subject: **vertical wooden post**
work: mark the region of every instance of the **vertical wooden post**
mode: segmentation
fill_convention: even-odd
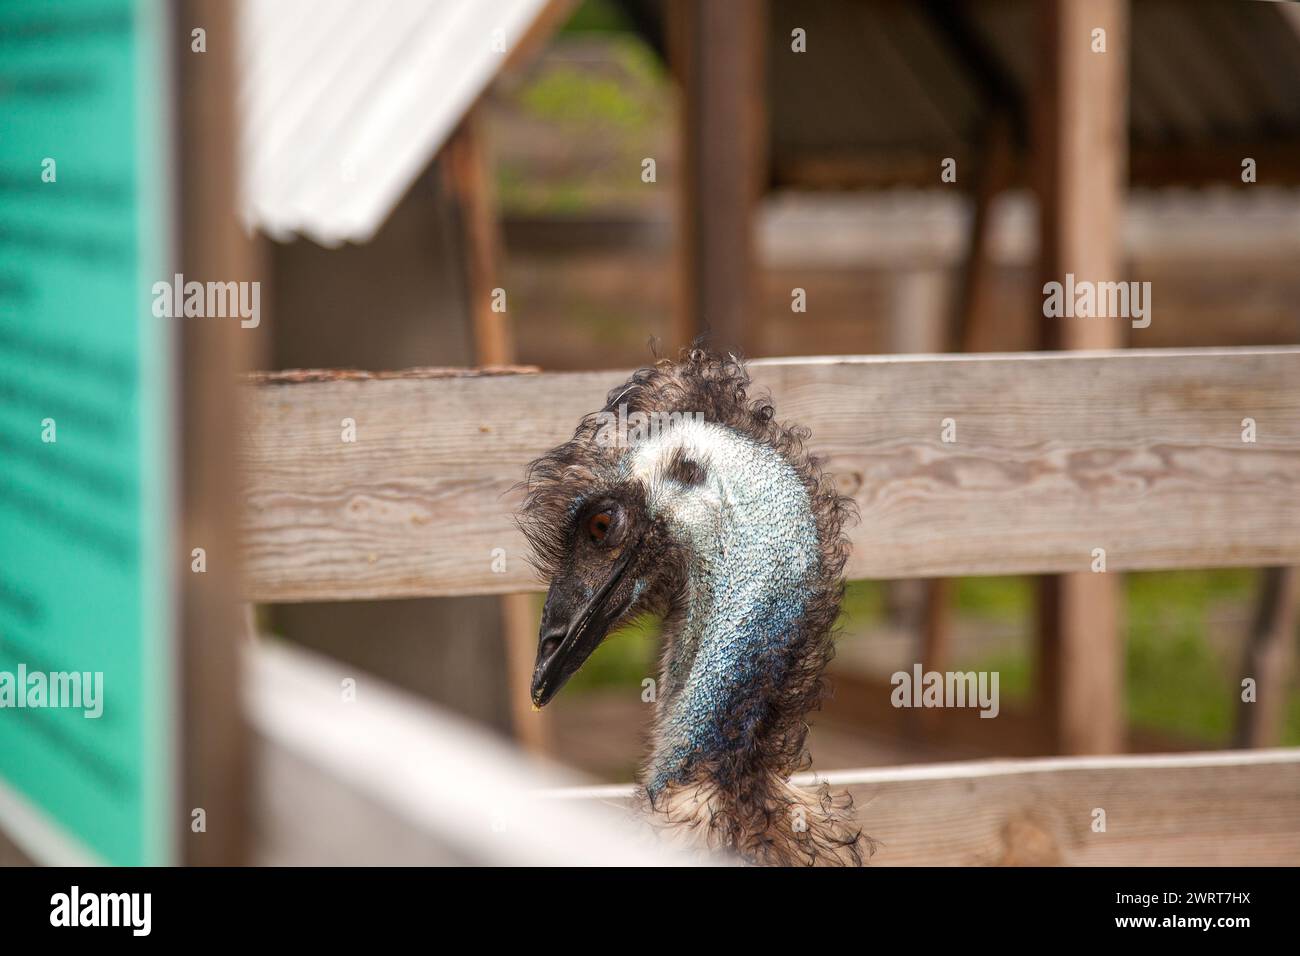
[[[465,255],[465,272],[476,362],[481,365],[505,365],[515,361],[515,346],[507,312],[493,310],[493,291],[500,277],[501,243],[489,161],[481,128],[481,120],[477,108],[471,109],[445,148],[444,159],[451,194],[455,197]],[[530,688],[538,639],[538,618],[530,594],[508,594],[500,599],[506,654],[508,690],[513,729],[519,742],[530,751],[544,752],[550,747],[549,712],[535,712],[531,705]],[[510,559],[522,560],[518,554]]]
[[[500,599],[506,648],[511,717],[515,735],[521,746],[535,753],[548,753],[553,747],[552,710],[538,711],[532,707],[530,693],[532,676],[537,655],[540,616],[537,611],[532,594],[520,593],[504,595]]]
[[[493,292],[498,279],[500,258],[500,240],[490,168],[484,145],[478,108],[470,110],[446,145],[443,155],[452,195],[455,199],[464,251],[464,268],[473,334],[475,359],[478,364],[508,364],[514,359],[514,342],[507,312],[494,309]]]
[[[894,293],[889,320],[890,341],[889,350],[896,354],[944,352],[950,348],[948,337],[949,284],[943,271],[929,266],[898,271],[894,279]],[[896,580],[885,581],[886,604],[891,626],[901,626],[917,637],[919,661],[928,667],[937,666],[947,656],[951,618],[949,605],[951,590],[946,579]]]
[[[953,325],[948,335],[951,351],[973,352],[987,341],[991,350],[997,350],[993,293],[995,266],[990,248],[990,238],[993,202],[1010,186],[1014,170],[1014,144],[1011,120],[1006,112],[997,112],[989,121],[980,153],[974,197],[974,206],[965,259],[962,266],[958,295],[950,314]]]
[[[1276,746],[1279,740],[1286,699],[1287,680],[1295,655],[1298,602],[1300,598],[1300,574],[1292,567],[1272,567],[1261,570],[1261,590],[1243,658],[1241,678],[1251,677],[1256,683],[1256,700],[1250,703],[1241,700],[1238,686],[1237,716],[1233,745],[1239,748]]]
[[[1034,149],[1040,210],[1040,269],[1044,281],[1064,281],[1066,273],[1073,273],[1077,281],[1117,281],[1122,264],[1121,230],[1127,169],[1128,29],[1128,0],[1047,0],[1038,7],[1039,73],[1034,113]],[[1071,349],[1122,348],[1127,327],[1122,319],[1072,318],[1043,318],[1044,346]],[[1095,30],[1105,30],[1105,52],[1092,52]]]
[[[1118,281],[1122,257],[1121,236],[1124,188],[1127,174],[1128,0],[1046,0],[1037,6],[1039,66],[1033,121],[1040,217],[1040,268],[1042,281],[1064,282],[1069,272],[1079,281]],[[1117,752],[1123,745],[1122,691],[1123,669],[1117,579],[1109,574],[1085,571],[1048,578],[1041,584],[1040,689],[1059,752],[1073,754]],[[1080,349],[1115,348],[1123,345],[1125,326],[1123,318],[1042,318],[1043,347]],[[1093,547],[1106,547],[1106,542],[1080,542],[1079,567],[1088,567]],[[1102,40],[1104,30],[1104,53],[1094,49]]]
[[[971,351],[981,340],[990,339],[995,318],[992,307],[993,275],[995,267],[990,250],[991,212],[994,200],[1009,186],[1013,170],[1013,137],[1010,117],[1003,111],[995,114],[987,127],[976,173],[974,204],[965,260],[963,264],[957,293],[949,307],[946,326],[937,350],[950,351]],[[946,671],[951,663],[953,580],[937,578],[924,581],[921,607],[919,660],[929,670]]]
[[[198,865],[231,865],[247,861],[249,764],[240,682],[240,641],[245,631],[237,531],[241,481],[234,471],[240,428],[237,374],[249,367],[255,337],[235,321],[182,321],[177,323],[180,351],[181,521],[176,555],[181,628],[182,792],[180,854],[182,862]],[[200,281],[246,281],[256,279],[253,251],[237,222],[234,81],[235,32],[231,8],[216,0],[188,0],[177,7],[173,36],[178,82],[180,257],[184,275]],[[190,573],[190,551],[202,546],[208,554],[206,573]],[[207,52],[191,53],[191,29],[206,29]],[[200,807],[206,815],[206,832],[192,832],[190,813]]]
[[[671,16],[669,46],[680,88],[680,139],[682,178],[679,205],[682,289],[673,345],[686,345],[707,328],[709,346],[717,350],[751,354],[758,343],[753,328],[757,298],[753,224],[756,201],[765,183],[767,168],[766,96],[764,58],[766,0],[673,0],[668,9]]]

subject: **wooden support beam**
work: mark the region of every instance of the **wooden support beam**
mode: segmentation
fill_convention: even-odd
[[[181,395],[177,429],[182,438],[180,530],[174,558],[179,605],[182,727],[181,804],[176,821],[181,862],[193,865],[233,865],[245,862],[247,850],[248,743],[239,703],[241,673],[239,655],[245,628],[238,533],[241,476],[230,468],[243,422],[237,396],[238,375],[253,364],[257,336],[231,322],[182,322],[178,324]],[[236,219],[233,76],[234,16],[228,5],[212,0],[189,0],[179,5],[173,23],[180,96],[176,104],[178,124],[181,270],[196,279],[245,282],[258,279],[254,252]],[[211,44],[202,56],[190,53],[190,30],[201,23]],[[199,546],[206,550],[206,573],[191,573],[191,551]],[[206,815],[206,830],[193,832],[191,812],[200,807]]]
[[[952,578],[930,578],[924,580],[920,611],[917,660],[927,670],[947,671],[951,662],[953,614],[952,605],[954,599],[955,583]]]
[[[569,18],[578,4],[577,0],[547,0],[543,8],[536,14],[526,32],[514,43],[509,52],[502,72],[512,71],[517,72],[525,70],[535,61],[553,37]]]
[[[986,128],[975,174],[975,186],[970,231],[957,294],[949,306],[942,351],[972,352],[983,342],[989,349],[999,342],[993,296],[996,265],[991,255],[990,244],[993,202],[1008,188],[1014,168],[1014,136],[1011,116],[1004,111],[993,114]],[[953,614],[951,606],[954,584],[950,579],[936,578],[926,581],[921,611],[919,660],[927,669],[947,671],[951,655]]]
[[[1037,7],[1040,56],[1034,119],[1034,160],[1039,209],[1040,271],[1043,282],[1064,280],[1067,272],[1080,281],[1118,281],[1123,267],[1121,234],[1128,145],[1127,112],[1128,0],[1046,0]],[[1043,347],[1078,349],[1118,348],[1124,344],[1127,323],[1116,319],[1043,317]],[[1105,52],[1092,52],[1094,30],[1105,30]]]
[[[951,285],[945,272],[930,265],[897,271],[895,275],[893,303],[890,315],[890,351],[895,354],[938,353],[953,351],[951,339]],[[948,604],[950,589],[948,579],[932,578],[919,581],[895,579],[886,582],[886,606],[891,610],[893,622],[909,630],[916,636],[919,662],[941,669],[940,662],[947,656],[951,623]]]
[[[1039,197],[1041,281],[1117,281],[1121,279],[1123,194],[1127,171],[1127,106],[1128,0],[1048,0],[1037,7],[1039,64],[1034,119],[1034,147]],[[1039,687],[1045,717],[1055,729],[1062,753],[1109,753],[1120,749],[1123,733],[1122,694],[1123,677],[1117,580],[1108,574],[1087,571],[1046,579],[1040,584]],[[1046,348],[1111,349],[1124,345],[1127,321],[1122,319],[1043,317],[1041,343]],[[1100,538],[1092,546],[1106,548]]]
[[[994,201],[1009,188],[1014,174],[1014,144],[1010,118],[999,113],[990,120],[977,162],[973,209],[965,259],[962,264],[959,291],[951,310],[952,323],[948,336],[950,350],[963,352],[992,351],[1007,347],[999,338],[994,303],[996,265],[991,252],[992,212]]]
[[[482,129],[482,118],[477,109],[471,109],[444,148],[442,165],[447,193],[453,200],[463,252],[463,265],[473,338],[475,361],[481,365],[507,365],[514,361],[514,341],[508,312],[494,305],[493,290],[499,286],[501,271],[501,243],[491,168]]]
[[[494,293],[503,276],[500,230],[492,179],[492,167],[482,129],[482,119],[477,108],[469,111],[444,151],[448,192],[454,199],[461,228],[465,280],[470,313],[475,361],[483,366],[504,366],[515,362],[514,336],[508,312],[496,305]],[[549,746],[550,714],[533,709],[530,690],[538,640],[538,622],[529,593],[503,594],[500,607],[505,648],[511,722],[517,739],[528,751],[545,752]],[[525,561],[522,552],[507,556],[507,560]],[[568,3],[551,3],[550,9],[567,8]]]
[[[751,363],[756,386],[770,391],[781,418],[812,428],[812,445],[858,505],[862,520],[853,529],[849,578],[1045,573],[1090,567],[1093,547],[1106,547],[1109,570],[1300,564],[1300,513],[1294,506],[1295,476],[1300,473],[1300,348],[1262,348],[943,356],[850,357],[768,360]],[[579,417],[596,409],[628,372],[484,374],[459,369],[388,374],[312,372],[259,374],[245,388],[249,421],[240,452],[247,475],[244,537],[252,599],[268,602],[516,592],[539,586],[523,562],[511,561],[505,574],[493,573],[493,549],[522,554],[524,543],[511,521],[525,467],[538,454],[571,436]],[[357,443],[338,442],[338,422],[345,416],[357,420]],[[1258,421],[1258,442],[1241,442],[1241,420]],[[956,443],[940,440],[946,418],[953,418]]]
[[[1234,735],[1234,747],[1266,747],[1278,744],[1286,706],[1288,679],[1294,663],[1300,599],[1300,575],[1295,567],[1271,567],[1262,571],[1260,592],[1254,620],[1247,638],[1239,679],[1250,678],[1256,682],[1254,700],[1249,702],[1241,698],[1242,688],[1237,684],[1237,717]]]
[[[766,99],[764,57],[767,0],[671,0],[670,53],[679,82],[682,183],[679,191],[681,300],[672,347],[686,345],[707,328],[712,349],[751,354],[756,343],[753,332],[757,292],[753,209],[767,177]]]
[[[1047,577],[1040,581],[1036,619],[1038,639],[1036,666],[1039,712],[1057,741],[1053,752],[1069,754],[1110,753],[1122,751],[1124,736],[1123,697],[1123,645],[1119,628],[1120,594],[1114,579],[1087,571]]]

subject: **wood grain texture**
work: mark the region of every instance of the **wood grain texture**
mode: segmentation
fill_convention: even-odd
[[[1300,749],[1252,752],[981,761],[845,771],[822,775],[836,788],[853,794],[859,823],[878,843],[872,866],[1026,865],[1233,866],[1300,864]],[[632,794],[629,787],[608,786],[571,790],[557,796],[624,806]],[[1097,809],[1105,811],[1105,832],[1092,829]]]
[[[812,428],[812,444],[861,511],[847,574],[852,578],[1087,571],[1095,548],[1106,548],[1107,570],[1300,564],[1300,510],[1295,493],[1300,467],[1300,348],[791,359],[753,362],[754,381],[773,395],[779,418]],[[512,519],[527,461],[570,435],[581,415],[601,407],[606,391],[624,380],[626,372],[472,375],[414,371],[400,375],[335,377],[328,373],[260,376],[245,388],[249,424],[241,450],[247,474],[244,538],[251,600],[282,601],[515,592],[539,588]],[[357,442],[341,442],[341,419],[357,422]],[[1242,418],[1256,420],[1257,442],[1242,442]],[[955,419],[957,442],[940,441],[944,418]],[[493,572],[493,551],[503,549],[505,570]]]
[[[1236,762],[1221,754],[1120,758],[1075,758],[979,763],[941,767],[908,768],[850,785],[864,829],[881,842],[873,863],[882,865],[1300,865],[1300,752],[1267,752],[1259,762]],[[1105,810],[1106,832],[1093,831],[1094,810]]]

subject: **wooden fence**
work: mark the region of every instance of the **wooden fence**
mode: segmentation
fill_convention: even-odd
[[[793,359],[754,362],[753,378],[771,391],[780,417],[806,425],[861,515],[847,572],[850,578],[1088,571],[1101,547],[1109,570],[1284,564],[1300,561],[1300,348]],[[415,370],[375,376],[331,372],[262,374],[251,389],[248,436],[243,447],[249,478],[245,511],[249,598],[260,602],[518,592],[538,588],[511,520],[525,466],[536,455],[570,436],[580,417],[597,408],[627,373],[497,374]],[[356,422],[356,442],[341,440],[344,419]],[[1246,418],[1254,421],[1254,442],[1243,441]],[[949,423],[956,441],[941,440]]]
[[[859,507],[850,578],[1089,571],[1104,548],[1106,570],[1300,564],[1300,348],[1273,348],[795,359],[754,362],[753,377],[775,399],[779,416],[811,427],[814,446]],[[597,409],[624,372],[557,374],[502,369],[493,371],[412,370],[400,373],[292,372],[257,375],[245,390],[249,423],[244,442],[247,597],[264,602],[520,592],[538,588],[512,519],[526,462],[571,434],[580,416]],[[1300,751],[1260,751],[1246,754],[1063,759],[847,772],[841,780],[858,796],[862,823],[882,844],[881,863],[1207,863],[1300,862]],[[284,751],[283,720],[261,725],[264,754]],[[382,789],[389,774],[376,769],[367,787]],[[1092,829],[1097,808],[1108,816],[1105,832]]]
[[[1294,865],[1300,861],[1300,753],[1291,748],[1260,751],[976,761],[841,771],[818,776],[853,795],[859,822],[876,843],[871,865],[1109,865],[1116,866],[1191,865]],[[631,798],[631,787],[608,786],[558,790],[551,797],[602,805],[624,806]],[[812,782],[811,773],[798,781]]]

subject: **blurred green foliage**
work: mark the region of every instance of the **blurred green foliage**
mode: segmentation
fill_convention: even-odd
[[[631,86],[622,75],[606,75],[560,62],[546,69],[520,93],[520,104],[533,118],[558,124],[631,130],[641,128],[646,123],[646,106],[637,95],[637,87]],[[612,45],[623,73],[648,73],[651,54],[637,43]],[[641,83],[653,82],[654,77],[649,77]]]
[[[611,634],[573,677],[567,690],[579,692],[605,687],[638,687],[646,677],[658,679],[658,648],[659,620],[649,616],[642,616],[627,626]]]
[[[577,8],[561,30],[564,35],[578,34],[586,32],[618,32],[632,29],[621,8],[610,0],[584,0]]]
[[[571,215],[601,209],[637,208],[653,198],[640,179],[642,158],[662,155],[670,136],[671,97],[664,68],[654,51],[631,32],[603,34],[597,49],[582,44],[582,29],[565,32],[580,47],[544,56],[521,87],[501,100],[507,126],[529,132],[511,148],[498,149],[496,185],[501,207],[509,213],[536,215]]]
[[[1239,676],[1241,653],[1258,584],[1258,571],[1234,570],[1135,574],[1127,576],[1127,703],[1131,720],[1139,725],[1177,731],[1222,745],[1228,741],[1233,724],[1235,702],[1240,692]],[[1216,644],[1211,644],[1208,622],[1217,608],[1234,603],[1243,607],[1243,624]],[[1287,730],[1293,742],[1300,738],[1294,725]]]

